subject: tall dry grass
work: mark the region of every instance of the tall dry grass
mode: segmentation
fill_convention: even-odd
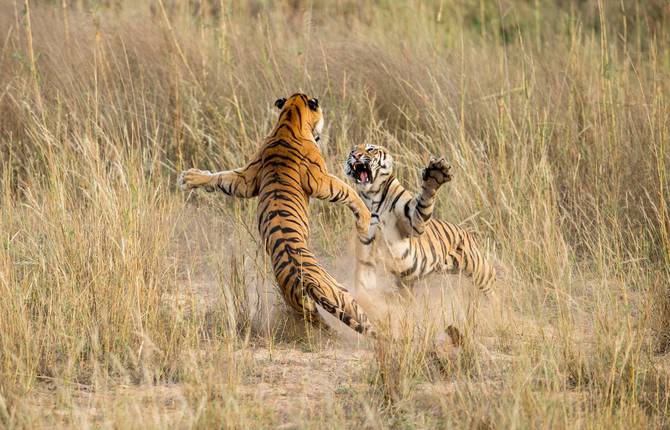
[[[203,427],[273,427],[285,416],[242,389],[265,366],[254,355],[255,346],[287,342],[304,351],[328,351],[331,341],[292,335],[284,318],[269,319],[275,299],[253,299],[249,288],[271,289],[272,281],[254,232],[254,203],[209,196],[191,196],[188,204],[175,187],[176,172],[190,166],[214,169],[241,165],[274,122],[273,99],[301,90],[316,95],[325,107],[327,132],[324,154],[332,171],[340,175],[344,153],[356,142],[382,143],[394,153],[403,182],[418,184],[418,170],[431,154],[445,154],[455,168],[455,180],[442,190],[437,215],[476,228],[507,275],[499,288],[500,308],[492,313],[469,312],[464,326],[469,342],[455,362],[432,355],[432,340],[440,328],[403,313],[394,339],[381,338],[356,386],[326,404],[299,406],[295,426],[437,427],[593,427],[668,426],[670,323],[670,123],[670,11],[665,1],[577,1],[532,2],[456,0],[417,2],[294,1],[284,6],[262,1],[43,2],[3,0],[0,11],[0,426]],[[313,244],[334,271],[353,224],[345,210],[316,203],[313,212]]]

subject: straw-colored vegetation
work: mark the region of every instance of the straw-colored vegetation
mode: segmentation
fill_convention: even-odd
[[[581,428],[670,427],[670,9],[666,0],[582,1],[443,0],[398,2],[320,1],[49,1],[1,0],[0,5],[0,427],[191,428],[341,428],[530,427]],[[213,170],[240,166],[270,129],[276,116],[272,101],[300,90],[318,97],[326,113],[325,155],[332,172],[341,176],[345,152],[357,142],[384,144],[395,154],[403,181],[415,189],[419,170],[432,153],[447,156],[456,178],[441,190],[436,215],[476,230],[504,274],[494,303],[458,298],[473,288],[467,279],[433,277],[410,298],[384,297],[385,306],[365,303],[384,333],[378,342],[359,339],[342,329],[329,333],[304,328],[281,303],[257,237],[254,201],[238,201],[216,194],[178,192],[177,171],[192,166]],[[327,267],[346,285],[351,285],[352,218],[347,210],[316,202],[312,209],[312,244]],[[466,340],[458,354],[438,351],[445,323],[456,321]]]

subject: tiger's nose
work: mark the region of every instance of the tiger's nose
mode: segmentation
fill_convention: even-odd
[[[352,156],[356,159],[358,160],[363,155],[362,152],[354,151],[353,153],[352,151]]]

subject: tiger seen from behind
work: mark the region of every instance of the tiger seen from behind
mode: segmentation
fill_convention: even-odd
[[[317,304],[357,332],[372,335],[376,334],[367,316],[348,291],[321,267],[307,244],[309,232],[308,217],[309,197],[346,205],[355,215],[359,241],[367,238],[370,215],[366,206],[351,187],[327,171],[325,162],[316,144],[324,122],[322,110],[317,99],[301,94],[295,94],[287,99],[281,98],[274,103],[281,112],[273,130],[244,167],[216,173],[194,169],[182,172],[179,178],[180,187],[185,190],[203,188],[209,191],[219,190],[228,195],[241,198],[258,197],[258,229],[268,254],[271,258],[274,272],[285,301],[309,321],[319,325],[322,321],[317,310]]]

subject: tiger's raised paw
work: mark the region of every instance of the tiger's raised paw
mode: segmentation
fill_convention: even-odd
[[[212,177],[211,172],[193,168],[185,171],[182,171],[178,178],[178,184],[181,190],[185,191],[200,187],[204,187],[206,191],[213,191],[213,188],[210,184]]]
[[[433,182],[435,186],[440,186],[445,183],[451,181],[452,177],[451,171],[451,167],[443,157],[437,158],[431,157],[427,167],[422,170],[422,180],[426,183]]]

